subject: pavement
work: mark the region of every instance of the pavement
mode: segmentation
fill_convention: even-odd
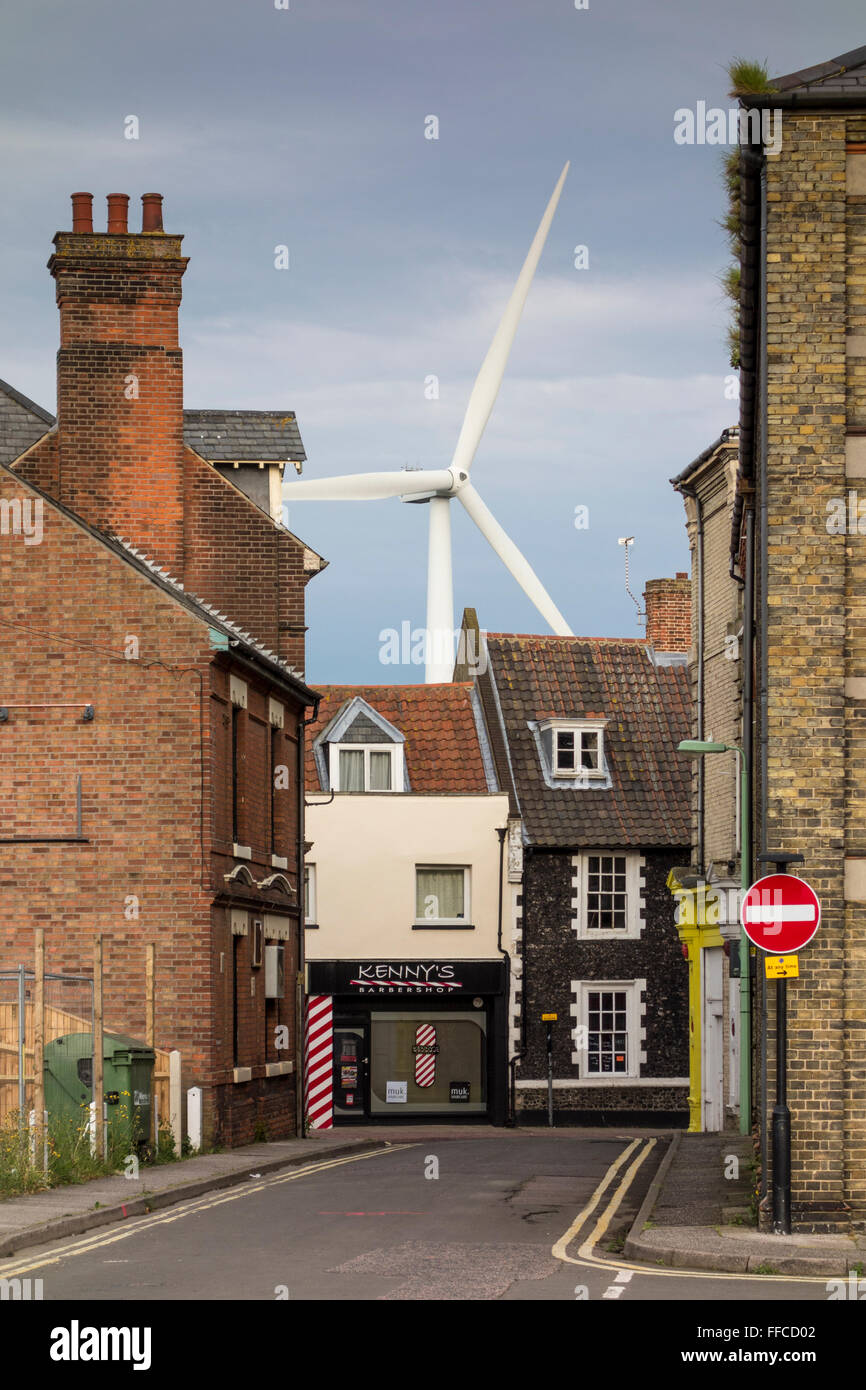
[[[676,1268],[725,1272],[840,1277],[866,1267],[866,1235],[792,1233],[787,1236],[758,1231],[751,1205],[753,1152],[750,1138],[735,1133],[697,1134],[677,1132],[673,1137],[624,1244],[624,1255],[639,1262]]]
[[[623,1255],[645,1265],[704,1271],[839,1277],[866,1267],[866,1235],[776,1235],[757,1231],[750,1203],[752,1187],[752,1149],[750,1140],[737,1134],[658,1134],[668,1147],[624,1242]],[[524,1127],[504,1131],[485,1125],[395,1127],[369,1126],[312,1132],[308,1138],[256,1144],[143,1169],[136,1180],[119,1175],[0,1201],[0,1257],[153,1211],[285,1169],[383,1149],[398,1144],[421,1144],[451,1139],[498,1138],[506,1145],[512,1135],[579,1138],[586,1130]]]

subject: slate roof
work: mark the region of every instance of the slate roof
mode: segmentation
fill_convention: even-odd
[[[676,751],[676,743],[690,736],[690,700],[688,670],[684,663],[655,665],[645,639],[599,639],[487,634],[488,672],[479,677],[487,723],[500,722],[498,733],[489,729],[502,783],[510,782],[514,808],[522,815],[527,842],[541,848],[687,847],[691,842],[691,762]],[[582,789],[547,786],[530,722],[553,716],[590,718],[605,716],[605,752],[613,786]]]
[[[225,410],[194,410],[184,409],[184,442],[211,462],[258,461],[286,462],[304,460],[306,456],[294,412],[281,411]]]
[[[260,461],[271,462],[304,461],[306,456],[294,412],[241,410],[185,410],[183,414],[185,443],[210,462]],[[0,378],[0,462],[9,464],[56,424],[55,417]]]
[[[806,69],[771,79],[771,85],[786,94],[796,91],[814,91],[842,93],[859,91],[866,96],[866,45]]]
[[[9,464],[27,450],[54,425],[54,417],[0,378],[0,463]]]
[[[306,785],[311,790],[323,790],[312,751],[314,739],[352,699],[359,696],[403,734],[405,739],[404,756],[412,793],[433,794],[486,794],[488,790],[479,736],[473,711],[472,682],[431,685],[356,685],[316,686],[321,698],[317,721],[308,727],[306,762]]]

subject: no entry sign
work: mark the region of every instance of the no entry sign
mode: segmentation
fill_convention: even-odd
[[[786,874],[771,874],[757,881],[746,893],[741,910],[741,920],[744,931],[751,941],[761,949],[776,955],[795,953],[804,947],[816,933],[820,920],[820,904],[817,896],[809,884],[794,875]]]

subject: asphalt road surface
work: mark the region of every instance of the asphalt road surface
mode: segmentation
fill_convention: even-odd
[[[827,1301],[826,1280],[656,1271],[626,1263],[617,1254],[663,1150],[663,1144],[631,1136],[592,1137],[564,1131],[549,1135],[413,1141],[404,1131],[389,1149],[367,1155],[320,1161],[133,1219],[18,1254],[0,1263],[0,1277],[41,1278],[44,1301],[258,1300],[331,1301],[359,1300],[670,1301]]]

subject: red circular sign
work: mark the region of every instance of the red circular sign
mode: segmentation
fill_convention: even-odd
[[[741,923],[746,934],[753,943],[764,951],[776,955],[795,953],[804,947],[816,933],[820,920],[820,904],[817,896],[809,884],[794,875],[786,874],[771,874],[757,881],[745,895],[741,909]]]

